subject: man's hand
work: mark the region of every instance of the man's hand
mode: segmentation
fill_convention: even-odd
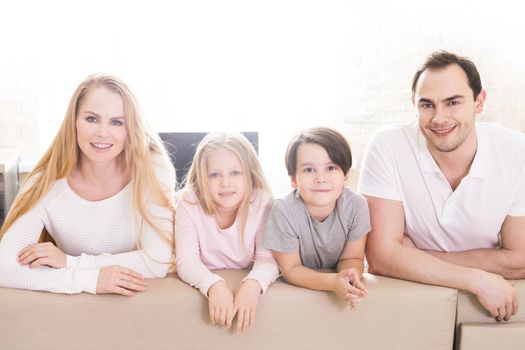
[[[476,269],[472,276],[472,280],[473,292],[477,297],[482,306],[499,322],[503,320],[507,321],[518,311],[518,300],[515,288],[511,283],[499,275]]]

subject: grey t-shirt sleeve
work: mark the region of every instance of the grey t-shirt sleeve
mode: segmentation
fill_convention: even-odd
[[[370,217],[368,205],[366,198],[358,194],[354,194],[355,197],[353,202],[350,221],[348,231],[347,240],[355,241],[360,239],[371,231]]]
[[[266,224],[263,244],[265,248],[279,252],[286,253],[292,253],[299,252],[299,238],[293,227],[293,218],[291,214],[287,212],[285,204],[283,200],[276,200],[273,204]]]

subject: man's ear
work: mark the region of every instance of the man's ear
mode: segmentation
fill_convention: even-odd
[[[347,186],[349,185],[349,181],[350,171],[349,169],[344,177],[344,185]]]
[[[297,184],[296,177],[295,175],[291,176],[290,175],[291,184],[292,188],[296,189],[297,188]]]
[[[486,92],[485,90],[481,90],[477,97],[475,101],[476,113],[478,114],[482,112],[484,107],[484,103],[486,98]]]

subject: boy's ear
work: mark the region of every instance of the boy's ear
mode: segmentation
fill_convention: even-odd
[[[295,176],[291,176],[290,175],[291,185],[294,189],[298,187],[297,186],[296,176],[294,175]]]
[[[344,185],[347,186],[349,185],[349,181],[350,171],[348,171],[344,177]]]

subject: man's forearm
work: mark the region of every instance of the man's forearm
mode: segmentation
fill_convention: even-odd
[[[474,269],[457,265],[440,259],[431,255],[424,251],[414,248],[406,247],[400,244],[392,242],[387,251],[383,250],[374,254],[369,254],[369,270],[371,273],[434,285],[444,286],[473,292],[473,286],[471,282]]]
[[[475,268],[498,274],[507,279],[521,279],[525,278],[525,256],[507,249],[502,248],[500,249],[478,249],[459,252],[448,252],[426,251],[428,253],[444,261],[457,265],[466,267]]]

